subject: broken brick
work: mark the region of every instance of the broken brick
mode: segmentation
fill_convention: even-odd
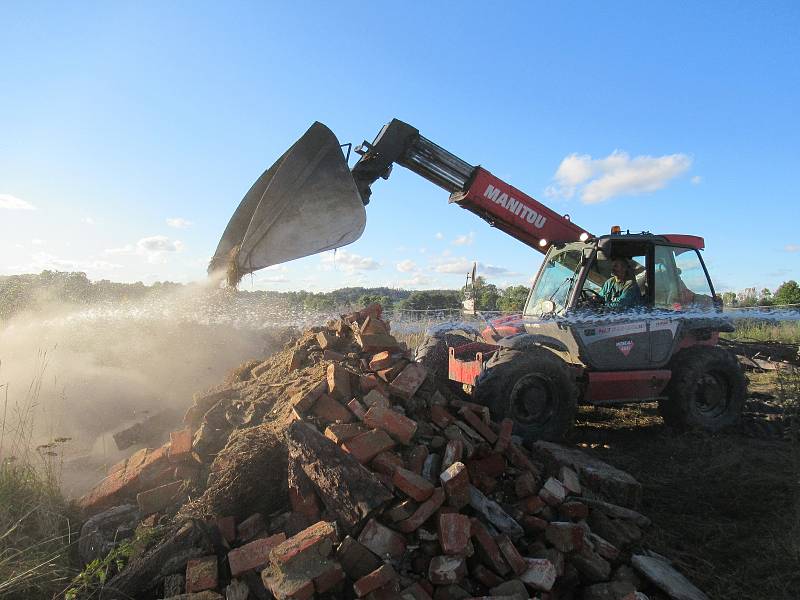
[[[568,501],[558,506],[559,515],[565,518],[574,519],[578,520],[587,518],[589,513],[589,509],[587,505],[581,502],[573,501]]]
[[[395,470],[392,479],[392,483],[400,490],[408,496],[419,502],[426,501],[433,493],[435,486],[421,476],[401,467]]]
[[[577,495],[581,495],[582,489],[578,475],[574,470],[567,466],[562,466],[559,471],[559,476],[558,478],[562,483],[568,494]]]
[[[491,479],[496,478],[503,474],[506,468],[506,462],[501,454],[493,453],[481,459],[467,461],[467,465],[469,472],[471,478],[476,479],[483,477]]]
[[[465,515],[457,513],[440,513],[438,523],[438,530],[439,542],[443,553],[447,555],[465,555],[469,544],[471,526],[469,518]]]
[[[448,441],[442,459],[442,468],[446,469],[454,463],[462,461],[464,450],[464,444],[462,440],[454,439]]]
[[[429,453],[427,446],[421,444],[414,447],[412,451],[409,453],[408,462],[408,469],[413,472],[421,475],[423,470],[424,464],[428,457]]]
[[[339,364],[334,363],[328,365],[327,372],[327,377],[328,393],[335,399],[345,401],[351,398],[350,372]]]
[[[392,366],[397,360],[389,351],[384,351],[374,355],[369,362],[369,369],[372,371],[378,371],[386,369]]]
[[[192,429],[188,428],[170,432],[170,442],[168,452],[168,457],[171,462],[178,462],[191,458],[193,437]]]
[[[389,387],[390,391],[397,396],[405,400],[409,400],[416,392],[422,384],[427,376],[428,372],[426,368],[422,365],[417,363],[410,363],[405,367],[401,373],[394,378]]]
[[[358,541],[381,558],[386,558],[401,559],[406,549],[406,541],[404,536],[379,523],[374,519],[370,519],[358,537]]]
[[[507,418],[502,420],[499,426],[498,438],[494,448],[496,452],[504,452],[509,448],[513,431],[514,421]]]
[[[469,504],[470,500],[470,480],[466,466],[460,462],[455,462],[440,474],[440,480],[447,496],[448,504],[457,510],[462,508]]]
[[[247,518],[238,525],[237,532],[239,541],[244,542],[250,541],[266,530],[266,524],[263,517],[260,513],[255,513]]]
[[[555,583],[556,575],[556,570],[553,564],[547,559],[537,559],[527,558],[528,569],[518,578],[528,586],[537,591],[550,591]]]
[[[270,554],[270,561],[282,569],[292,569],[300,565],[316,562],[330,555],[333,543],[336,542],[336,533],[332,523],[320,521],[286,540],[271,549]]]
[[[501,552],[506,561],[516,575],[520,575],[526,571],[528,567],[527,562],[521,555],[509,537],[504,534],[502,534],[495,539]]]
[[[440,405],[434,404],[430,408],[431,420],[434,424],[443,429],[454,422],[456,420],[453,416],[447,409]]]
[[[345,579],[345,574],[340,564],[336,562],[331,562],[327,569],[313,579],[315,593],[323,594],[332,590]]]
[[[532,473],[529,471],[524,471],[515,481],[515,493],[518,498],[522,499],[536,494],[539,488],[539,483]]]
[[[137,504],[142,515],[147,515],[161,511],[180,500],[181,498],[181,493],[184,483],[183,481],[175,481],[137,494]]]
[[[409,445],[418,428],[417,423],[411,419],[391,409],[372,406],[366,413],[363,420],[368,426],[386,431],[392,438],[405,445]]]
[[[404,467],[404,463],[401,457],[396,453],[389,451],[385,451],[380,453],[371,461],[370,465],[373,471],[389,476],[391,478],[397,469]]]
[[[347,423],[353,421],[353,415],[351,411],[346,408],[341,404],[326,394],[322,394],[316,401],[311,410],[312,414],[326,422],[338,422]]]
[[[380,429],[374,429],[346,441],[341,447],[363,464],[367,464],[380,453],[393,447],[395,443],[386,432]]]
[[[545,531],[545,537],[555,548],[562,552],[567,553],[581,549],[584,544],[585,531],[581,525],[576,524],[569,522],[551,522]]]
[[[547,506],[543,499],[540,496],[536,495],[534,496],[528,496],[521,501],[519,505],[524,512],[528,514],[537,514],[543,510]]]
[[[364,426],[359,423],[332,423],[325,429],[325,436],[338,445],[361,434],[366,432],[368,430]]]
[[[374,571],[356,581],[353,585],[353,589],[358,597],[362,597],[373,591],[378,589],[386,585],[397,578],[397,574],[390,564],[385,564]]]
[[[365,407],[361,403],[358,399],[353,398],[349,401],[347,405],[350,410],[358,419],[363,421],[366,411]]]
[[[497,440],[497,436],[486,423],[471,410],[469,408],[464,407],[459,412],[467,423],[482,437],[491,444],[494,444]]]
[[[435,585],[447,585],[460,583],[467,573],[467,568],[464,558],[456,556],[434,556],[430,562],[428,572],[428,579]]]
[[[253,570],[259,571],[265,567],[269,561],[269,554],[272,549],[286,540],[286,536],[283,532],[269,537],[257,539],[231,551],[227,554],[232,577],[238,577],[248,571]]]
[[[565,500],[566,495],[566,491],[561,482],[551,476],[538,492],[539,496],[550,506],[557,506]]]
[[[323,330],[318,333],[316,337],[318,345],[324,350],[335,347],[339,342],[340,338],[331,332]]]
[[[218,565],[216,555],[194,559],[190,559],[187,563],[186,570],[186,593],[200,592],[206,590],[215,590],[218,586]]]
[[[431,497],[420,505],[411,517],[402,521],[397,524],[397,528],[402,532],[409,533],[416,530],[438,510],[444,502],[445,498],[445,493],[442,488],[435,488]]]
[[[375,406],[383,408],[390,408],[390,404],[389,399],[376,389],[372,389],[364,396],[363,400],[363,404],[369,408]]]
[[[357,580],[378,568],[382,561],[371,551],[362,544],[350,536],[346,536],[339,546],[336,551],[336,558],[339,562],[349,578]]]
[[[300,414],[302,414],[309,410],[320,396],[327,391],[328,385],[326,381],[322,381],[317,384],[306,391],[295,394],[290,401],[294,409]]]
[[[483,563],[499,575],[503,576],[507,574],[510,570],[497,544],[483,523],[473,517],[471,520],[471,536],[476,545],[476,552]]]

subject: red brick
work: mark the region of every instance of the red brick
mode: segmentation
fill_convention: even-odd
[[[363,420],[366,413],[365,407],[356,399],[354,398],[349,401],[347,405],[350,410],[359,420]]]
[[[218,586],[218,570],[217,557],[213,555],[195,559],[190,559],[187,564],[186,569],[186,593],[192,593],[207,590],[215,590]]]
[[[303,349],[298,348],[293,351],[291,355],[289,360],[287,369],[289,372],[294,371],[300,368],[307,358],[307,352]]]
[[[471,526],[468,516],[457,513],[440,513],[439,517],[438,526],[439,542],[443,553],[449,555],[466,555],[469,543]]]
[[[389,325],[381,319],[379,315],[368,315],[363,321],[359,329],[361,334],[389,334]]]
[[[261,571],[268,564],[270,551],[275,547],[286,540],[286,536],[283,532],[270,537],[257,539],[236,549],[232,550],[228,553],[228,560],[232,576],[237,577],[251,570]]]
[[[521,555],[509,537],[506,534],[502,534],[496,538],[499,549],[514,573],[518,576],[528,569],[527,561]]]
[[[506,580],[485,567],[484,565],[478,564],[471,569],[471,576],[487,588],[493,588],[503,583]]]
[[[343,354],[339,352],[335,351],[331,349],[325,349],[322,356],[323,360],[339,362],[345,360],[347,357]]]
[[[302,531],[276,546],[270,552],[270,561],[281,569],[294,568],[299,565],[309,563],[317,563],[331,554],[332,544],[336,542],[336,533],[332,523],[321,521]]]
[[[144,515],[155,513],[161,511],[179,500],[183,495],[181,492],[184,485],[184,481],[176,481],[137,494],[137,502],[140,512]]]
[[[358,333],[354,335],[357,344],[362,348],[363,352],[372,354],[387,350],[393,351],[397,349],[399,345],[396,339],[392,335],[386,334]]]
[[[290,505],[293,511],[306,516],[311,523],[318,522],[320,515],[320,504],[312,484],[299,465],[290,461],[288,471],[288,493]]]
[[[339,562],[347,575],[350,579],[357,580],[378,568],[383,562],[362,544],[348,535],[343,540],[336,551],[336,558]]]
[[[411,419],[391,409],[372,406],[366,413],[364,421],[368,426],[384,430],[392,436],[392,438],[405,445],[409,445],[417,429],[417,423]]]
[[[559,515],[565,518],[574,519],[578,520],[587,518],[589,513],[589,509],[587,505],[576,501],[570,501],[562,504],[558,507]]]
[[[508,449],[511,442],[511,438],[513,433],[513,428],[514,422],[510,419],[504,419],[500,424],[498,435],[498,439],[495,446],[495,452],[504,452]]]
[[[343,449],[354,456],[357,460],[363,464],[367,464],[380,453],[394,447],[395,443],[386,432],[380,429],[374,429],[350,439],[341,445]]]
[[[373,371],[378,371],[386,369],[392,366],[397,361],[389,351],[384,351],[374,355],[369,362],[369,369]]]
[[[388,368],[380,370],[377,373],[380,378],[387,383],[391,383],[403,370],[408,362],[405,361],[400,361]]]
[[[378,556],[385,559],[390,558],[399,560],[405,552],[406,548],[406,541],[404,536],[379,523],[374,519],[370,519],[358,537],[358,541]]]
[[[429,580],[435,585],[450,585],[459,583],[466,576],[467,572],[466,562],[463,557],[451,556],[438,556],[433,557],[429,565],[428,576]]]
[[[538,559],[528,558],[528,570],[519,577],[526,585],[537,591],[550,591],[556,579],[556,570],[554,565],[547,559]]]
[[[348,423],[353,420],[353,413],[337,401],[326,394],[322,394],[316,402],[311,410],[312,414],[327,422],[337,422]]]
[[[359,376],[359,383],[362,393],[367,393],[374,389],[378,389],[380,392],[380,388],[383,387],[383,382],[380,381],[376,375],[372,374],[363,374]]]
[[[353,585],[353,589],[358,597],[362,597],[369,593],[386,585],[397,578],[397,574],[390,564],[385,564],[372,572],[356,581]]]
[[[260,513],[254,513],[239,524],[237,528],[237,533],[239,541],[244,542],[250,541],[266,530],[266,524],[263,517]]]
[[[462,440],[458,439],[452,439],[447,442],[442,460],[442,469],[445,469],[454,463],[462,461],[464,450],[464,444]]]
[[[559,476],[558,478],[562,483],[569,494],[576,495],[581,495],[582,491],[582,488],[580,483],[578,474],[574,470],[567,466],[562,466],[559,471]]]
[[[369,317],[373,319],[380,319],[382,315],[382,305],[379,303],[372,303],[357,312],[357,316],[356,320],[362,323]]]
[[[547,520],[531,515],[524,515],[520,521],[520,522],[527,535],[534,536],[546,530],[549,524]]]
[[[335,363],[328,365],[327,371],[327,381],[329,393],[334,399],[346,401],[352,397],[351,393],[350,378],[350,372],[340,365]]]
[[[494,478],[498,477],[504,473],[506,469],[506,462],[501,454],[493,453],[481,459],[471,460],[466,463],[470,474],[470,477],[476,479],[480,477]]]
[[[313,598],[315,591],[313,580],[302,576],[298,577],[284,577],[270,576],[268,570],[262,571],[262,580],[264,584],[270,591],[277,600],[310,600]]]
[[[456,509],[460,509],[469,504],[470,493],[469,492],[470,480],[466,466],[460,462],[456,462],[446,469],[440,475],[440,480],[447,496],[448,504]]]
[[[418,582],[404,589],[400,593],[400,600],[432,600],[430,595],[421,584],[422,583]]]
[[[545,537],[555,548],[561,552],[568,553],[576,550],[580,550],[584,547],[585,532],[582,526],[569,522],[551,522],[545,531]]]
[[[168,457],[170,461],[175,462],[186,460],[191,458],[193,438],[192,432],[190,428],[185,428],[181,430],[170,432],[170,442],[168,452]]]
[[[431,420],[434,424],[443,429],[454,422],[456,420],[453,416],[447,409],[442,406],[434,404],[432,405],[430,410],[431,416]]]
[[[410,518],[418,508],[418,503],[410,499],[402,501],[395,505],[384,514],[394,523]]]
[[[419,506],[412,516],[398,523],[397,527],[401,532],[410,533],[416,530],[436,512],[441,506],[445,499],[445,493],[442,488],[436,488],[430,498]]]
[[[336,423],[328,425],[325,431],[325,436],[333,441],[337,444],[340,444],[367,431],[367,429],[359,423]]]
[[[533,495],[537,493],[539,488],[539,483],[532,473],[529,471],[524,471],[515,481],[515,493],[518,498],[522,499]]]
[[[323,330],[318,333],[316,337],[318,345],[324,350],[336,346],[339,342],[340,338],[333,333],[329,331]]]
[[[326,381],[321,381],[312,387],[302,392],[299,392],[293,396],[290,401],[295,411],[302,415],[307,411],[312,408],[317,399],[324,393],[326,393],[328,385]]]
[[[332,562],[327,570],[313,579],[314,587],[316,593],[321,594],[328,592],[333,589],[345,579],[345,574],[340,564],[336,562]]]
[[[497,440],[497,436],[486,423],[471,410],[469,408],[463,407],[459,412],[467,423],[481,435],[485,440],[491,444],[494,444]]]
[[[422,384],[427,376],[428,372],[426,368],[422,365],[417,363],[411,363],[405,367],[401,373],[393,380],[390,386],[390,391],[399,397],[405,400],[409,400],[416,392]]]
[[[237,536],[236,531],[236,521],[234,516],[227,516],[225,517],[220,517],[215,520],[215,524],[223,538],[228,544],[232,544],[236,539]]]
[[[620,551],[619,549],[608,541],[598,535],[593,533],[589,533],[588,536],[593,546],[596,553],[603,558],[611,562],[615,561],[619,557]]]
[[[371,462],[370,466],[372,470],[382,474],[387,475],[391,478],[396,470],[403,467],[404,463],[401,457],[395,453],[390,451],[380,452]]]
[[[534,462],[530,458],[524,449],[512,442],[509,446],[508,451],[506,455],[511,463],[518,468],[522,470],[528,470],[539,476],[540,470]]]
[[[485,526],[475,518],[471,518],[471,535],[476,545],[476,550],[482,562],[500,576],[505,576],[509,571],[509,567],[504,558],[497,544]]]
[[[424,464],[429,454],[427,446],[421,444],[414,447],[413,450],[409,453],[408,462],[408,469],[413,472],[421,475]]]
[[[433,494],[434,486],[420,475],[403,468],[397,468],[394,472],[392,482],[397,488],[411,498],[419,502],[425,501]]]
[[[542,498],[537,495],[535,496],[529,496],[525,498],[520,502],[519,506],[525,513],[530,514],[537,514],[543,510],[546,504]]]
[[[363,402],[368,408],[371,407],[376,406],[384,408],[390,408],[391,405],[388,398],[378,390],[374,389],[368,392],[363,398]]]

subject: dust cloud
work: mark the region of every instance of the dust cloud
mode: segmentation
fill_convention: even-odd
[[[77,306],[53,302],[0,324],[0,418],[3,444],[0,453],[3,459],[16,454],[18,459],[39,460],[46,458],[35,447],[58,438],[71,438],[67,443],[48,450],[60,455],[65,491],[78,493],[95,483],[109,465],[130,454],[136,447],[118,451],[111,435],[159,411],[172,411],[175,427],[179,427],[184,412],[191,403],[192,394],[221,382],[229,370],[247,360],[262,358],[280,348],[289,335],[287,326],[301,326],[316,317],[267,303],[262,299],[197,285],[140,300]]]

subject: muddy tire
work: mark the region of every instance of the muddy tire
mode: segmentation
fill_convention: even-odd
[[[415,360],[425,366],[432,374],[440,389],[445,390],[450,396],[448,400],[456,399],[465,400],[466,396],[460,383],[449,380],[449,360],[448,347],[461,345],[474,341],[462,334],[450,331],[426,336],[422,343],[415,351]]]
[[[737,360],[733,354],[719,347],[703,346],[689,348],[676,355],[671,364],[672,375],[666,390],[667,398],[659,402],[659,411],[667,425],[680,430],[698,428],[713,432],[736,424],[740,421],[746,394],[746,379]]]
[[[475,383],[474,401],[488,406],[494,421],[510,418],[514,421],[514,434],[521,436],[527,444],[537,440],[559,441],[566,435],[575,422],[577,391],[574,379],[565,363],[548,351],[539,347],[524,351],[501,350],[488,361],[487,368]]]

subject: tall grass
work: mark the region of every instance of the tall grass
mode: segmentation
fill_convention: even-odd
[[[60,490],[60,479],[63,449],[69,438],[57,438],[49,443],[33,447],[33,438],[39,395],[47,364],[47,354],[40,351],[34,375],[22,400],[9,405],[9,383],[0,385],[0,488],[0,599],[24,600],[52,598],[64,589],[75,572],[70,565],[70,547],[78,539],[77,522],[70,515],[71,511]]]
[[[751,319],[737,319],[735,322],[736,331],[731,334],[722,334],[730,339],[743,340],[745,341],[750,340],[763,342],[770,341],[775,341],[790,344],[800,344],[800,321],[778,321]]]

